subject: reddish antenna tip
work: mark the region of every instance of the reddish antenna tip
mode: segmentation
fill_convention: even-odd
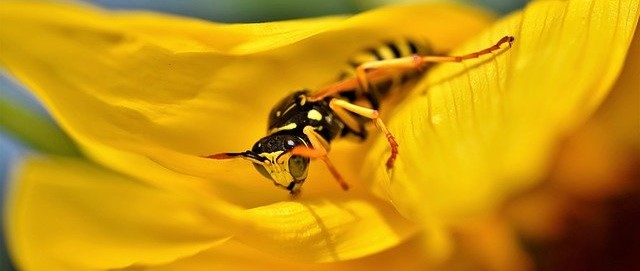
[[[208,155],[210,156],[205,156],[205,158],[214,159],[227,159],[232,158],[232,157],[224,153],[217,153],[219,154]]]

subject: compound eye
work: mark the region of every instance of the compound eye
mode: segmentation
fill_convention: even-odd
[[[255,163],[253,163],[254,166],[260,174],[269,179],[273,180],[271,176],[267,170],[263,165]]]
[[[290,157],[288,162],[289,170],[290,174],[294,177],[295,180],[302,180],[306,179],[308,166],[309,162],[309,158],[304,157],[295,155]]]

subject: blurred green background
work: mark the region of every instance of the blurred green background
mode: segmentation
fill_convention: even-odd
[[[306,0],[213,0],[164,1],[144,0],[89,0],[88,2],[115,9],[149,9],[223,22],[257,22],[278,20],[321,16],[331,14],[350,14],[385,5],[392,4],[416,2],[456,2],[480,6],[501,14],[520,8],[528,1],[524,0],[460,0],[456,1],[436,0],[326,0],[322,1]]]

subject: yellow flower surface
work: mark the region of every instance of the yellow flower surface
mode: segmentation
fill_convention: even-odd
[[[491,25],[491,18],[482,12],[457,5],[411,5],[384,8],[349,17],[333,17],[269,23],[227,25],[151,13],[113,13],[87,6],[53,3],[3,2],[0,6],[0,65],[31,89],[90,159],[99,164],[75,158],[37,157],[27,159],[17,173],[6,209],[6,232],[11,253],[21,270],[96,270],[152,267],[161,270],[196,270],[234,267],[238,270],[255,270],[270,265],[294,269],[350,269],[400,267],[419,269],[451,254],[450,227],[476,226],[492,232],[469,246],[494,259],[492,252],[512,245],[509,233],[496,221],[465,223],[491,213],[511,195],[535,184],[544,173],[555,142],[587,117],[605,97],[621,69],[638,20],[640,1],[546,1],[534,2],[525,9]],[[470,52],[492,45],[503,35],[516,36],[514,46],[468,62],[438,65],[421,79],[402,103],[384,114],[401,147],[395,169],[387,171],[383,165],[390,151],[384,137],[377,136],[372,145],[336,141],[330,155],[354,189],[342,193],[321,163],[314,164],[302,195],[294,200],[266,180],[244,161],[217,161],[200,158],[211,153],[245,150],[264,134],[267,114],[275,102],[295,89],[321,87],[333,82],[348,57],[383,39],[406,37],[427,39],[437,51]],[[495,260],[490,267],[507,270],[516,265]],[[520,254],[504,254],[515,262]],[[384,266],[384,260],[401,265]]]
[[[609,91],[621,69],[638,20],[638,1],[534,1],[524,11],[507,16],[487,31],[456,49],[453,54],[472,51],[507,34],[515,36],[516,40],[512,48],[489,59],[485,58],[468,61],[458,65],[441,65],[432,70],[392,115],[389,126],[401,144],[401,154],[393,171],[387,172],[383,166],[388,151],[385,140],[380,137],[369,153],[368,162],[364,164],[363,174],[379,194],[385,195],[405,216],[428,224],[439,223],[447,224],[494,210],[509,195],[533,185],[544,176],[555,144],[593,112]]]

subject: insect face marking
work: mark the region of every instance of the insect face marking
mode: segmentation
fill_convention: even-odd
[[[251,151],[263,159],[263,163],[253,163],[254,167],[264,176],[272,180],[276,185],[287,189],[295,194],[307,176],[309,160],[310,159],[291,154],[290,150],[297,146],[308,146],[300,137],[291,135],[281,134],[274,134],[265,137],[258,141],[254,146]]]

